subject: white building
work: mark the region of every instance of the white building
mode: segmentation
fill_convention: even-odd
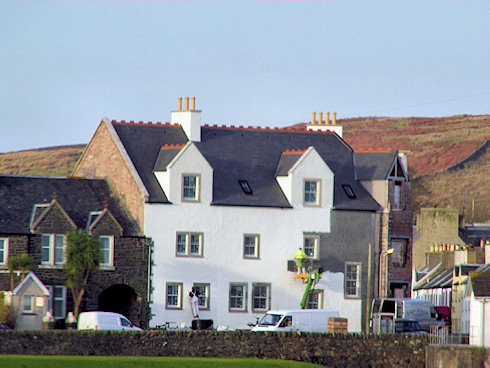
[[[105,177],[117,191],[143,230],[154,242],[152,277],[152,326],[169,321],[189,324],[193,318],[188,297],[189,292],[194,285],[201,293],[199,319],[213,319],[215,327],[247,328],[247,324],[270,309],[298,308],[306,286],[290,266],[297,248],[304,248],[314,269],[323,268],[323,277],[309,297],[309,307],[336,310],[349,320],[348,331],[362,331],[367,308],[366,295],[375,296],[378,270],[381,207],[357,179],[353,150],[340,138],[341,129],[327,121],[313,121],[308,130],[201,126],[201,111],[195,109],[194,100],[183,109],[179,99],[179,108],[172,113],[170,124],[119,122],[103,119],[74,171],[74,175]],[[375,254],[368,258],[368,243],[372,243]]]

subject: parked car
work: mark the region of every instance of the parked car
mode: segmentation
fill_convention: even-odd
[[[412,333],[421,334],[427,334],[427,331],[424,331],[421,327],[417,320],[408,318],[397,318],[399,319],[395,319],[395,333],[399,333],[414,334]]]
[[[301,309],[297,310],[272,310],[267,312],[260,320],[256,326],[252,328],[252,331],[294,331],[317,332],[327,332],[328,320],[329,317],[339,317],[339,313],[340,312],[320,309]]]
[[[141,328],[135,326],[124,316],[120,314],[111,312],[95,311],[90,312],[84,312],[79,314],[78,321],[78,330],[131,330],[135,331],[137,330],[141,330]]]
[[[0,323],[0,330],[9,330],[11,329],[8,325],[4,323]]]

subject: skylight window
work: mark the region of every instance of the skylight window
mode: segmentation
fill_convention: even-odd
[[[245,194],[253,194],[252,188],[250,186],[247,180],[240,180],[238,181],[242,189]]]
[[[355,199],[356,197],[356,196],[353,190],[350,185],[343,184],[342,187],[349,199]]]

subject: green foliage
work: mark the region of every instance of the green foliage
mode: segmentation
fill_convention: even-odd
[[[394,125],[394,129],[408,128],[410,124],[409,120],[407,119],[400,119],[396,121]]]
[[[8,258],[8,268],[11,273],[16,271],[25,272],[29,271],[32,267],[32,262],[33,264],[32,258],[27,254],[25,253],[18,256],[12,256]]]
[[[90,272],[97,269],[101,258],[100,244],[99,240],[94,238],[86,233],[82,230],[67,232],[67,242],[65,267],[66,279],[66,284],[72,292],[75,306],[73,315],[78,316],[78,309],[85,290]]]

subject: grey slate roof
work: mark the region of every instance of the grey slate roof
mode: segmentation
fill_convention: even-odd
[[[357,180],[386,180],[390,173],[390,170],[397,155],[396,151],[391,152],[356,152],[354,155],[357,172]]]
[[[258,206],[263,207],[291,207],[276,180],[276,172],[283,152],[287,150],[303,150],[313,146],[335,174],[334,199],[334,207],[337,209],[374,211],[382,209],[355,178],[354,166],[352,149],[340,138],[335,134],[322,132],[310,132],[305,130],[275,129],[243,129],[228,127],[201,126],[201,142],[195,142],[197,148],[213,168],[213,204],[218,205]],[[113,126],[125,148],[149,193],[149,202],[169,203],[153,173],[156,163],[160,169],[164,163],[169,161],[168,153],[162,154],[166,157],[160,157],[160,147],[166,144],[181,144],[186,142],[187,138],[181,127],[177,125],[163,124],[159,125],[126,123],[112,121]],[[243,193],[238,180],[247,180],[253,190],[253,195]],[[341,184],[349,184],[356,194],[356,199],[349,199],[342,188]]]
[[[105,180],[97,179],[77,179],[73,178],[0,175],[0,233],[28,234],[34,207],[36,204],[51,203],[54,192],[58,202],[80,229],[85,229],[90,211],[100,211],[104,209],[104,204],[107,200],[108,209],[124,229],[124,235],[138,235],[139,231],[136,223],[132,221],[123,209],[112,196],[109,188]]]
[[[296,153],[287,152],[289,151],[284,151],[281,155],[277,168],[275,175],[276,176],[287,176],[289,171],[299,159],[303,154],[306,151],[293,151]]]
[[[471,281],[474,294],[475,297],[490,297],[490,272],[481,272],[476,275],[472,277],[471,276]]]

